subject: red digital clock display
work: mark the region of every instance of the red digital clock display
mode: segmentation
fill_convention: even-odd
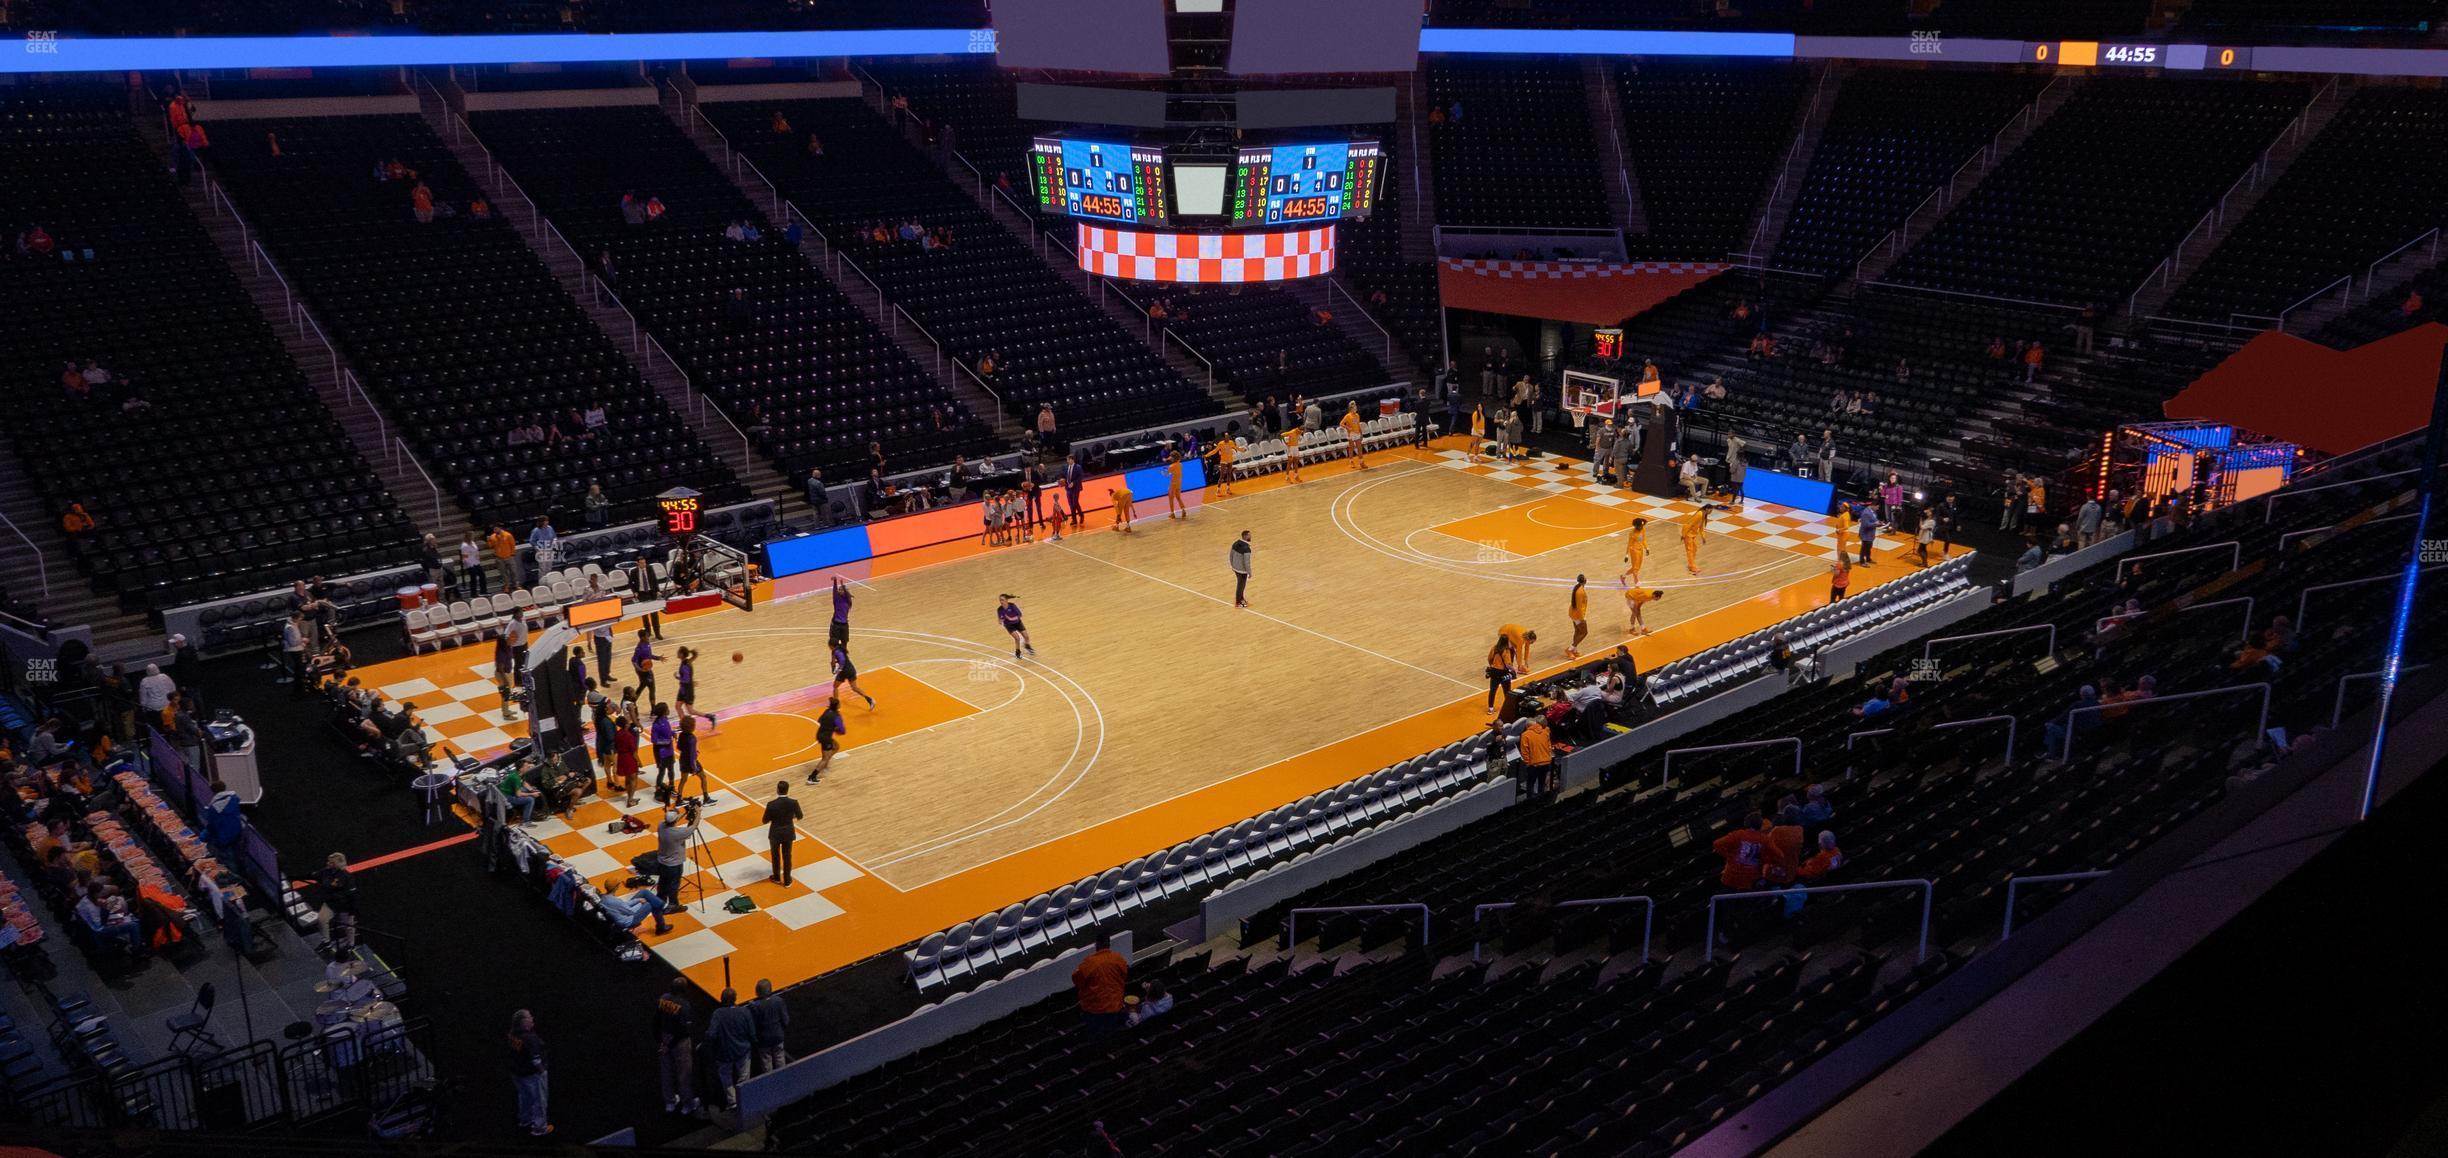
[[[1289,198],[1282,202],[1281,210],[1284,220],[1300,220],[1321,218],[1333,215],[1337,198],[1329,196],[1311,197]]]
[[[1074,214],[1097,216],[1122,220],[1133,220],[1130,204],[1117,196],[1082,194]]]

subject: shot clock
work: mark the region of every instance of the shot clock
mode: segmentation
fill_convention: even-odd
[[[676,488],[657,495],[657,501],[664,533],[674,538],[690,538],[699,533],[702,510],[702,497],[700,493],[688,488]]]

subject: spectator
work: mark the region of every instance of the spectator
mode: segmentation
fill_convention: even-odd
[[[1551,733],[1543,712],[1532,710],[1531,704],[1524,704],[1529,717],[1518,742],[1523,795],[1535,797],[1553,795],[1560,787],[1557,778]]]
[[[1168,1013],[1173,1007],[1173,999],[1161,978],[1151,978],[1142,985],[1140,993],[1129,998],[1128,1023],[1134,1027]]]
[[[1803,882],[1818,882],[1843,865],[1845,859],[1839,849],[1837,835],[1831,830],[1821,830],[1816,839],[1817,850],[1797,869],[1797,876]]]
[[[64,532],[73,538],[93,532],[97,522],[80,501],[72,501],[61,517],[61,525]]]
[[[590,482],[587,491],[582,500],[587,524],[590,528],[598,529],[608,526],[611,520],[609,498],[603,491],[600,482]]]
[[[1864,702],[1851,710],[1851,715],[1859,719],[1870,720],[1883,716],[1894,708],[1895,703],[1884,690],[1874,690]]]
[[[1100,1038],[1110,1034],[1124,1023],[1124,998],[1128,974],[1128,961],[1111,948],[1110,934],[1098,932],[1094,951],[1074,969],[1072,979],[1084,1029],[1090,1038]]]
[[[787,136],[793,133],[792,125],[782,111],[778,109],[773,112],[769,127],[771,132],[779,136]]]
[[[1835,814],[1835,810],[1828,798],[1826,786],[1822,784],[1812,784],[1806,789],[1805,800],[1801,806],[1800,817],[1806,831],[1823,827]]]
[[[506,593],[517,589],[516,558],[519,542],[504,525],[497,522],[485,540],[491,550],[493,577],[499,589]]]
[[[519,1124],[525,1126],[533,1137],[549,1136],[556,1128],[548,1121],[547,1108],[548,1090],[545,1044],[536,1031],[532,1012],[522,1009],[514,1014],[508,1042],[511,1053],[511,1074],[517,1098]]]
[[[1768,830],[1762,869],[1764,878],[1771,883],[1781,885],[1793,883],[1800,865],[1805,836],[1800,805],[1787,804],[1780,808],[1777,823]]]
[[[694,1042],[696,1027],[693,1005],[688,992],[690,984],[684,977],[675,976],[657,1001],[654,1014],[659,1082],[666,1113],[678,1114],[693,1113],[698,1107],[694,1082]]]
[[[2022,359],[2024,370],[2023,380],[2027,383],[2032,382],[2044,364],[2044,353],[2041,343],[2034,341],[2023,352]]]
[[[481,564],[481,553],[472,529],[463,533],[462,542],[458,545],[459,563],[458,583],[463,595],[482,595],[488,592],[487,574]]]
[[[2047,724],[2044,736],[2047,753],[2051,759],[2061,758],[2060,753],[2069,750],[2071,740],[2096,728],[2099,721],[2099,713],[2079,710],[2100,706],[2100,694],[2095,686],[2086,684],[2079,689],[2076,704],[2066,720],[2052,721]]]
[[[820,157],[825,155],[825,148],[818,134],[810,133],[807,138],[805,147],[806,155],[813,157]],[[1009,185],[1007,177],[998,173],[998,181],[1001,187],[1008,189]]]
[[[138,686],[138,711],[153,717],[161,723],[166,724],[165,711],[169,706],[176,689],[176,682],[172,677],[162,672],[157,664],[148,664]]]
[[[2297,637],[2289,616],[2280,615],[2274,617],[2263,638],[2263,646],[2268,652],[2282,656],[2293,654]]]
[[[608,888],[599,896],[599,905],[616,927],[624,931],[633,930],[650,916],[659,917],[666,909],[663,900],[648,887],[639,887],[624,898]]]
[[[757,1073],[771,1073],[788,1063],[785,1045],[786,1033],[790,1020],[787,1004],[775,992],[771,979],[760,979],[756,984],[756,996],[748,1005],[754,1028],[754,1051]]]
[[[123,900],[106,894],[101,885],[90,886],[75,906],[76,915],[94,936],[123,942],[130,953],[139,955],[144,951],[140,925],[128,914]]]
[[[726,1110],[737,1105],[737,1086],[748,1077],[755,1049],[754,1015],[746,1007],[738,1004],[735,989],[724,988],[719,995],[719,1004],[707,1020],[706,1033],[716,1072],[716,1084],[722,1091]]]
[[[1750,891],[1760,882],[1767,855],[1768,823],[1759,813],[1751,813],[1741,827],[1725,833],[1712,844],[1712,850],[1724,860],[1720,876],[1721,884],[1731,891]]]
[[[2088,498],[2078,510],[2075,527],[2079,546],[2088,547],[2100,540],[2104,511],[2102,505],[2097,498]]]
[[[411,191],[411,198],[413,215],[419,223],[431,223],[434,218],[434,195],[429,186],[420,179]]]
[[[1057,431],[1057,425],[1055,413],[1050,403],[1041,403],[1035,419],[1035,430],[1044,444],[1051,447]]]
[[[2409,320],[2416,318],[2423,310],[2425,303],[2418,287],[2409,291],[2408,295],[2400,304],[2399,311],[2402,317]]]

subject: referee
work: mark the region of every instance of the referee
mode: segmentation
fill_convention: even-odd
[[[1251,531],[1244,530],[1230,546],[1228,560],[1235,582],[1234,607],[1245,609],[1248,605],[1245,596],[1246,586],[1251,574],[1253,550]]]

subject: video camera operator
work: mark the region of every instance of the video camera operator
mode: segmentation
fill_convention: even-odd
[[[668,908],[679,908],[679,889],[688,861],[689,843],[698,835],[699,807],[692,803],[674,807],[667,807],[657,831],[657,848],[655,864],[656,892]],[[657,913],[657,933],[668,932],[670,928],[661,913]]]

